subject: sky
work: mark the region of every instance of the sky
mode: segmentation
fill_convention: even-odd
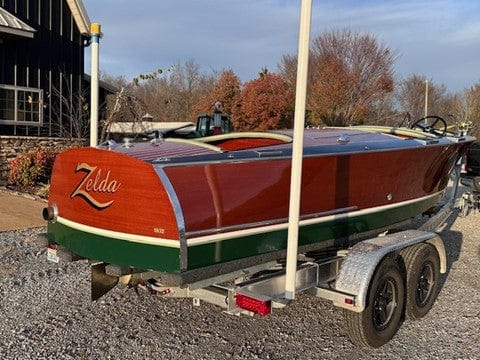
[[[115,76],[120,75],[129,80],[138,75],[192,60],[198,63],[203,74],[232,69],[244,82],[256,78],[263,67],[275,73],[283,55],[297,53],[301,0],[83,0],[90,20],[101,24],[103,36],[100,41],[100,71]],[[348,29],[357,32],[371,34],[382,44],[398,54],[394,67],[396,77],[403,80],[413,74],[425,76],[436,84],[446,86],[448,92],[459,92],[480,82],[480,0],[313,0],[311,27],[311,39],[325,31]],[[90,48],[86,48],[86,72],[90,74]]]

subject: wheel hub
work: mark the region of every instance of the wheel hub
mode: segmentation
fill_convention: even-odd
[[[417,285],[416,296],[416,301],[419,306],[424,306],[428,300],[431,294],[431,292],[434,286],[434,278],[433,269],[431,264],[426,264],[422,270],[418,279]]]
[[[394,281],[392,279],[388,279],[380,286],[376,296],[374,306],[373,312],[374,322],[373,320],[374,325],[377,330],[382,330],[386,328],[391,320],[396,308],[396,289]]]

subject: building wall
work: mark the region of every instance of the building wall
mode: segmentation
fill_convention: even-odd
[[[84,91],[83,83],[84,61],[84,49],[87,39],[81,35],[76,25],[70,10],[65,0],[0,0],[0,4],[6,10],[37,30],[33,39],[0,35],[0,84],[43,89],[44,98],[43,109],[43,126],[10,125],[0,124],[0,135],[66,136],[70,136],[75,128],[72,124],[74,117],[70,115],[70,108],[76,109],[80,97]],[[62,102],[62,98],[67,102]]]

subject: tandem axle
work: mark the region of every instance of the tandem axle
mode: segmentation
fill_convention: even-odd
[[[330,247],[298,254],[295,276],[296,292],[302,292],[332,301],[334,305],[343,309],[346,327],[351,339],[358,344],[371,347],[380,347],[394,336],[403,319],[415,319],[423,317],[430,310],[437,296],[440,273],[445,273],[448,268],[444,243],[435,231],[445,224],[452,213],[457,195],[459,171],[454,169],[451,191],[442,205],[434,209],[434,215],[417,230],[407,230],[358,240],[349,249]],[[166,297],[191,297],[196,307],[203,301],[220,306],[229,314],[267,315],[275,308],[285,307],[291,300],[285,297],[286,269],[284,258],[280,257],[235,268],[231,271],[211,271],[207,269],[196,270],[202,276],[182,278],[182,282],[175,283],[178,279],[167,274],[98,262],[91,262],[92,278],[92,300],[96,300],[119,283]],[[55,262],[79,260],[76,255],[57,245],[50,243],[48,249],[48,259]]]
[[[296,291],[305,293],[332,301],[335,306],[343,308],[348,332],[353,341],[364,346],[378,347],[384,344],[394,336],[405,314],[406,318],[413,319],[424,316],[432,306],[437,294],[440,273],[446,272],[446,256],[443,242],[436,233],[418,230],[408,230],[360,241],[348,250],[338,250],[334,253],[302,254],[298,257],[296,276]],[[166,297],[192,298],[196,307],[203,301],[222,307],[229,314],[268,315],[275,308],[285,307],[291,300],[285,299],[285,263],[281,261],[270,261],[239,270],[179,286],[169,286],[161,282],[162,274],[150,271],[144,271],[103,263],[92,263],[92,299],[97,299],[119,283]],[[50,261],[71,261],[79,259],[63,249],[51,244],[48,251]]]

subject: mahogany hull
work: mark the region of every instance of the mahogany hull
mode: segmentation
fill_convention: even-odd
[[[286,250],[291,161],[287,145],[279,145],[270,153],[255,157],[244,153],[232,157],[235,149],[216,154],[205,151],[197,158],[193,155],[145,160],[146,154],[133,156],[124,152],[89,148],[70,150],[59,155],[55,162],[51,184],[49,205],[57,208],[57,219],[48,225],[48,235],[55,242],[84,257],[115,264],[172,273],[179,273],[266,254],[281,252]],[[466,144],[461,142],[435,143],[427,146],[400,139],[379,138],[379,147],[371,146],[375,143],[372,139],[368,148],[360,143],[343,147],[323,145],[305,153],[303,165],[299,247],[319,247],[331,245],[332,241],[391,226],[424,212],[438,202],[448,181],[448,174]]]

